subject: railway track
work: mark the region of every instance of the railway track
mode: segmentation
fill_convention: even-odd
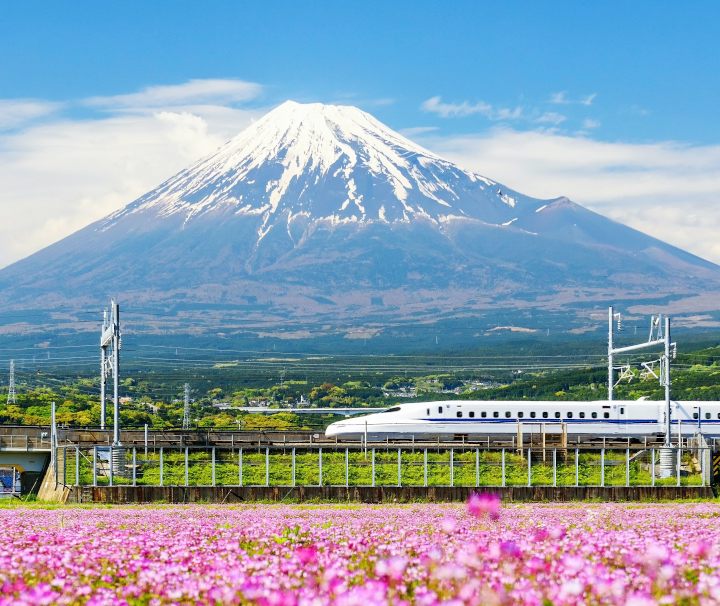
[[[455,435],[436,437],[422,437],[402,439],[388,439],[368,440],[367,445],[360,439],[326,438],[322,431],[247,431],[207,429],[203,430],[148,430],[132,428],[121,432],[121,441],[124,446],[173,447],[214,447],[224,449],[256,447],[289,448],[317,447],[358,449],[367,447],[382,448],[431,448],[435,447],[512,448],[519,446],[516,434],[487,436],[483,435]],[[529,447],[609,448],[645,448],[662,447],[664,437],[658,436],[638,438],[611,436],[568,435],[566,444],[561,444],[559,434],[524,433],[522,446]],[[86,446],[110,444],[112,440],[112,431],[95,428],[59,428],[58,444]],[[0,430],[0,443],[26,436],[30,439],[47,439],[50,427],[2,426]]]

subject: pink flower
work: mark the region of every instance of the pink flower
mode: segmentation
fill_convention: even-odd
[[[692,555],[699,558],[704,558],[708,556],[711,550],[711,544],[704,540],[700,540],[692,542],[688,546],[687,551]]]
[[[480,517],[486,514],[492,520],[498,520],[500,516],[501,501],[498,495],[490,493],[473,493],[469,498],[467,504],[467,509],[470,514],[475,517]]]
[[[303,565],[313,563],[317,561],[317,548],[314,546],[304,546],[296,549],[295,552],[298,558]]]
[[[386,577],[394,581],[398,581],[402,579],[408,563],[407,557],[395,556],[385,560],[381,560],[376,563],[375,570],[376,574],[381,577]]]
[[[446,517],[441,520],[441,528],[445,533],[450,534],[456,530],[457,526],[457,522],[456,518],[452,517]]]

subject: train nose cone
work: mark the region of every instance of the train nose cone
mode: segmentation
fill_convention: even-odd
[[[344,423],[343,421],[339,421],[331,424],[327,427],[325,433],[326,437],[335,437],[340,435],[343,433]]]

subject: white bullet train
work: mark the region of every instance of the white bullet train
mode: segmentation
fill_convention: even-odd
[[[524,432],[560,433],[564,425],[568,435],[584,435],[638,437],[665,435],[666,402],[662,401],[636,400],[632,401],[475,401],[451,400],[399,404],[381,412],[347,419],[330,424],[326,430],[326,437],[375,440],[389,438],[433,437],[510,435],[517,433],[520,423]],[[671,406],[672,434],[693,435],[697,433],[720,436],[720,401],[672,401]]]

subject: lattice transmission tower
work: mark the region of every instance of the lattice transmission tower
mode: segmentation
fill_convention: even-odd
[[[190,428],[190,386],[187,382],[184,385],[184,410],[182,426],[183,429],[186,430]]]
[[[16,404],[16,397],[15,374],[15,363],[12,359],[10,363],[9,378],[9,383],[7,400],[7,404]]]

